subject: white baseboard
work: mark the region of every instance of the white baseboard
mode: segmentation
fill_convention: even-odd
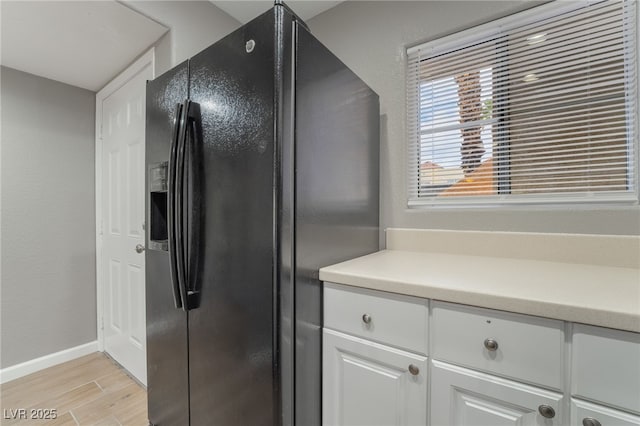
[[[87,355],[98,351],[98,341],[93,341],[88,343],[47,355],[5,368],[0,370],[0,384],[5,383],[52,366],[56,365]]]

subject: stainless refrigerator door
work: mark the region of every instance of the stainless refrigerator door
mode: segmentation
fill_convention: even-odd
[[[318,278],[319,268],[377,251],[379,246],[379,97],[362,81],[304,28],[296,24],[295,147],[295,332],[296,337],[295,368],[295,425],[319,426],[321,421],[322,285]]]
[[[146,221],[147,226],[146,275],[147,354],[148,394],[148,410],[149,420],[152,425],[171,426],[184,426],[189,424],[189,409],[187,315],[184,310],[176,308],[175,294],[171,276],[169,256],[167,249],[167,174],[171,143],[175,135],[176,104],[184,102],[188,95],[188,66],[185,62],[147,84],[146,117]]]
[[[198,292],[199,304],[189,311],[190,409],[192,426],[273,425],[278,416],[277,379],[274,345],[275,326],[274,321],[274,149],[274,16],[272,11],[251,22],[190,59],[190,99],[200,105],[203,141],[201,158],[204,175],[202,190],[201,264],[197,282],[191,284],[191,290]]]

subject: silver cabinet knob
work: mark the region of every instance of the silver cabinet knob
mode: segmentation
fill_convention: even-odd
[[[141,244],[137,244],[135,248],[135,251],[138,253],[142,253],[145,249],[145,247]]]
[[[487,338],[484,342],[484,346],[487,350],[491,351],[495,351],[498,349],[498,345],[499,346],[497,341],[491,338]]]
[[[551,406],[547,405],[540,405],[538,408],[539,413],[544,417],[550,419],[555,417],[555,411]]]
[[[408,370],[411,374],[415,376],[419,374],[420,372],[419,367],[413,364],[410,364],[408,368]]]
[[[589,417],[587,417],[582,420],[582,425],[585,426],[601,426],[601,424],[597,419]]]
[[[362,317],[362,321],[366,324],[370,324],[372,320],[371,316],[370,315],[365,313]]]

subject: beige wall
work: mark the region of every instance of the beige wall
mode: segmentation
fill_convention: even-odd
[[[554,207],[520,207],[479,209],[465,208],[410,209],[406,208],[405,127],[405,47],[444,36],[540,4],[526,1],[348,1],[312,19],[308,23],[313,34],[359,75],[381,96],[381,214],[383,227],[433,228],[439,229],[484,230],[613,234],[640,234],[640,206],[622,206],[606,208]]]
[[[3,67],[0,74],[2,155],[1,162],[1,193],[2,215],[0,234],[1,253],[0,364],[2,368],[96,340],[95,245],[94,123],[95,97],[93,92]]]
[[[1,67],[1,128],[2,132],[1,187],[2,216],[0,242],[1,248],[0,369],[89,342],[96,339],[95,244],[95,202],[94,161],[95,93],[7,68]],[[207,1],[141,1],[125,3],[171,29],[156,45],[156,76],[198,52],[240,26],[240,23]]]

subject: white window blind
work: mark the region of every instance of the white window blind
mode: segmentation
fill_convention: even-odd
[[[408,171],[408,205],[466,203],[500,203],[525,202],[543,203],[637,201],[637,28],[636,2],[612,0],[586,3],[562,3],[542,6],[486,25],[408,49],[407,54]]]

